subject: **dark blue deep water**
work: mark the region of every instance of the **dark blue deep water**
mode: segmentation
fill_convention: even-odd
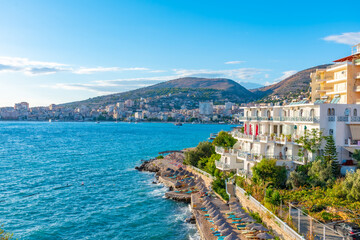
[[[134,167],[140,164],[141,160],[157,156],[158,151],[175,150],[194,146],[200,141],[206,140],[210,133],[231,129],[228,125],[204,125],[186,124],[179,128],[172,124],[152,123],[131,124],[127,123],[78,123],[0,122],[0,222],[7,231],[14,233],[14,238],[31,240],[52,239],[155,239],[179,240],[196,238],[196,230],[194,226],[184,223],[184,219],[190,214],[187,204],[177,203],[163,198],[166,189],[160,185],[152,184],[153,174],[137,172]]]

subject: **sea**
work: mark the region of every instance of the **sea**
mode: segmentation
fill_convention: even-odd
[[[155,157],[162,151],[175,150],[196,146],[200,141],[204,141],[213,133],[231,129],[231,125],[186,124],[179,126],[169,123],[126,123],[104,122],[99,123],[89,122],[0,122],[0,225],[5,231],[13,233],[14,239],[36,240],[55,239],[80,239],[163,240],[175,240],[200,239],[195,226],[184,221],[191,213],[188,204],[176,202],[163,198],[167,189],[159,184],[153,184],[154,173],[139,172],[133,168],[143,161]]]

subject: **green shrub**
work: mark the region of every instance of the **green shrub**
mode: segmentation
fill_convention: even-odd
[[[287,177],[286,168],[283,166],[276,166],[276,160],[274,159],[263,159],[252,168],[253,172],[253,176],[252,178],[253,182],[259,185],[261,184],[268,183],[273,183],[276,188],[281,188],[285,186],[286,181]]]
[[[226,148],[232,148],[237,141],[236,139],[232,137],[232,135],[227,132],[223,131],[222,131],[220,132],[219,132],[218,136],[213,140],[213,144],[214,146],[218,146]]]

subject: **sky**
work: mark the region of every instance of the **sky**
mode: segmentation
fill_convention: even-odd
[[[13,106],[15,102],[27,101],[32,106],[43,106],[81,100],[101,95],[126,91],[172,79],[189,76],[204,77],[222,77],[232,79],[249,88],[272,84],[304,69],[326,63],[351,54],[351,46],[360,42],[360,19],[356,14],[352,14],[352,6],[358,6],[357,1],[349,1],[345,4],[340,4],[336,1],[251,1],[229,0],[216,1],[206,0],[68,0],[56,1],[42,0],[0,0],[0,107]]]

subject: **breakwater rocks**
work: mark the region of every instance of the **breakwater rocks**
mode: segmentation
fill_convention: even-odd
[[[183,194],[174,192],[167,192],[166,194],[165,192],[165,197],[169,199],[173,199],[172,200],[181,202],[190,203],[191,201],[191,195],[187,194]]]
[[[155,172],[159,172],[160,170],[160,169],[155,163],[155,161],[158,159],[152,159],[144,161],[143,161],[141,165],[140,166],[136,166],[135,169],[141,171]]]

